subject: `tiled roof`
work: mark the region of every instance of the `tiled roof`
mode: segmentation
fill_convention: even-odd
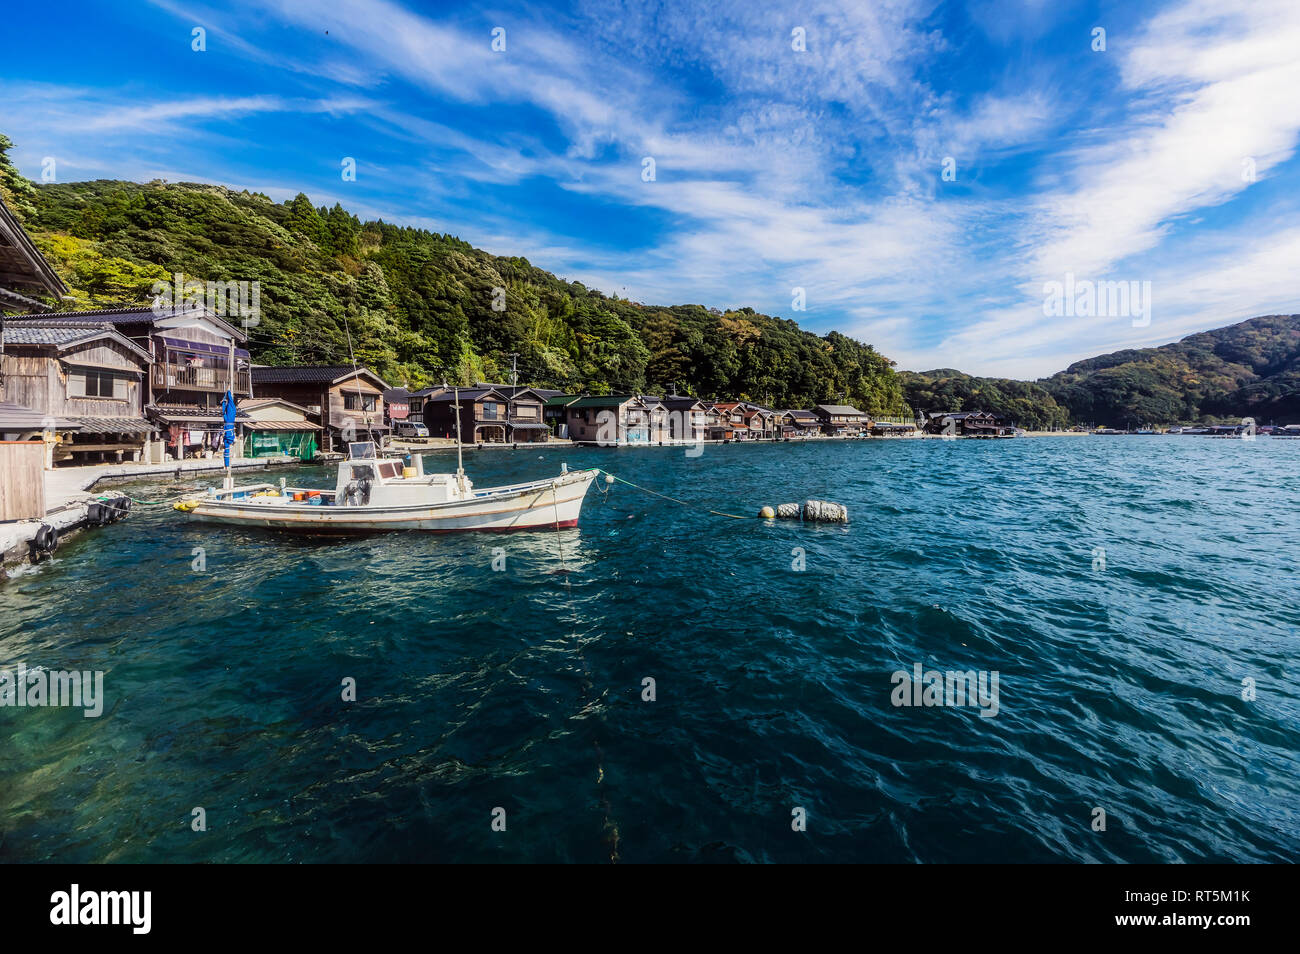
[[[148,433],[156,430],[156,426],[141,418],[121,417],[79,417],[71,418],[72,422],[78,425],[83,433],[121,433],[125,434],[142,433]]]
[[[457,391],[449,390],[440,394],[430,396],[427,402],[453,402],[457,400],[475,401],[487,396],[495,394],[500,397],[505,398],[494,387],[476,387],[474,388],[464,388]]]
[[[823,411],[829,414],[838,415],[863,415],[863,412],[851,406],[835,405],[817,405],[817,410]]]
[[[587,395],[580,398],[568,406],[575,409],[598,407],[615,407],[630,401],[638,399],[636,395],[618,395],[596,396]]]
[[[15,345],[61,345],[99,336],[106,330],[112,330],[112,325],[106,322],[88,322],[66,323],[50,326],[19,319],[7,321],[4,328],[3,339],[6,344]]]
[[[0,431],[25,431],[42,429],[50,419],[50,417],[25,407],[11,402],[0,401]],[[57,429],[77,429],[78,425],[67,426],[70,422],[60,419],[55,422]]]
[[[256,366],[251,369],[252,381],[255,384],[330,384],[339,378],[352,375],[354,369],[351,365],[340,366]],[[378,379],[368,368],[362,367],[357,369],[358,373],[368,374]],[[384,382],[384,388],[389,387]]]
[[[56,311],[28,317],[23,320],[44,322],[83,321],[88,319],[120,323],[140,323],[152,320],[153,316],[152,306],[125,306],[94,309]]]

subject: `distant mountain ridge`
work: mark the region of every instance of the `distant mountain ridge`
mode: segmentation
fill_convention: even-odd
[[[1038,382],[1080,422],[1112,424],[1190,422],[1205,419],[1252,417],[1262,424],[1300,422],[1300,315],[1265,315],[1214,330],[1192,334],[1176,342],[1153,348],[1124,350],[1075,362],[1063,371]]]

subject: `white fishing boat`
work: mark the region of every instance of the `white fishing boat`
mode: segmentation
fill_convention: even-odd
[[[455,473],[425,474],[419,453],[405,458],[380,457],[373,442],[351,443],[348,457],[339,463],[334,491],[261,484],[239,487],[231,485],[179,500],[173,507],[193,519],[224,524],[270,528],[320,534],[407,530],[430,531],[501,531],[575,527],[585,495],[599,470],[568,471],[566,464],[558,477],[476,490],[460,466]]]

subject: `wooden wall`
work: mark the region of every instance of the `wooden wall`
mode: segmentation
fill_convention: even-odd
[[[61,359],[51,353],[10,345],[3,357],[4,399],[55,417],[143,417],[142,384],[144,365],[139,356],[112,341],[100,341],[82,349],[66,352]],[[86,370],[112,371],[116,377],[114,398],[76,396],[83,393]]]
[[[45,496],[43,467],[45,456],[45,445],[43,441],[23,442],[0,441],[0,521],[31,519],[42,519],[45,514]]]
[[[330,388],[327,405],[322,406],[322,425],[327,428],[342,428],[347,420],[352,419],[359,433],[364,430],[364,423],[368,419],[371,424],[380,425],[385,424],[384,403],[381,391],[364,379],[353,378]],[[350,410],[345,408],[345,394],[357,395],[359,389],[362,396],[375,396],[375,410],[367,412],[360,410]]]

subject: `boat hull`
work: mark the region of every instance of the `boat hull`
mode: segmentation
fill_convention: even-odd
[[[470,498],[443,503],[385,507],[310,505],[304,502],[280,502],[281,498],[197,498],[188,512],[190,519],[211,523],[264,528],[314,534],[359,534],[396,531],[450,532],[502,532],[576,527],[585,494],[598,474],[595,470],[569,473],[555,479],[476,491]]]

